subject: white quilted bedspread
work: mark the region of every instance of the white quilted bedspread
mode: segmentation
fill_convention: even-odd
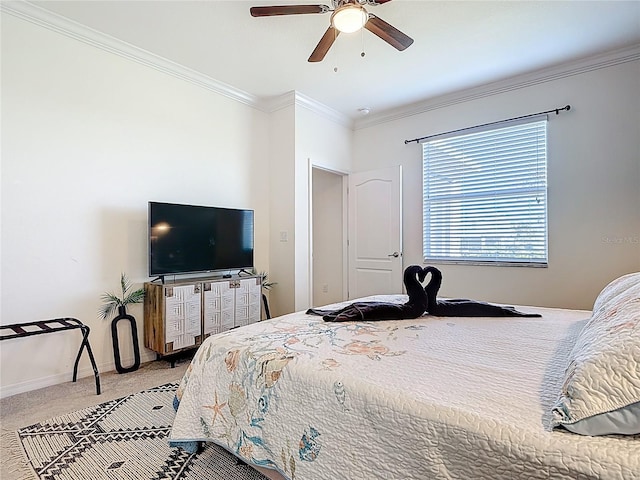
[[[551,430],[551,409],[560,392],[563,371],[575,340],[590,312],[523,307],[521,311],[542,313],[542,318],[470,318],[425,316],[412,320],[348,323],[324,323],[320,317],[297,313],[243,327],[208,338],[199,349],[178,390],[179,406],[171,435],[171,442],[213,441],[254,465],[276,469],[287,478],[309,480],[376,479],[596,479],[640,479],[640,436],[585,437],[562,430]],[[370,297],[364,300],[405,302],[405,295]]]

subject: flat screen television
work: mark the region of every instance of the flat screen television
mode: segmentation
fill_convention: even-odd
[[[155,202],[149,202],[148,214],[149,250],[149,275],[162,277],[168,275],[248,269],[253,267],[254,255],[254,211],[250,210]]]

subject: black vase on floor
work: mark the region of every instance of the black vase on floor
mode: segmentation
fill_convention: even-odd
[[[137,329],[135,318],[127,313],[126,306],[123,305],[118,307],[119,314],[112,320],[111,327],[114,356],[116,369],[120,374],[134,371],[138,369],[140,365],[140,354]],[[128,367],[123,367],[121,362],[118,335],[118,330],[117,323],[122,320],[129,320],[131,327],[134,356],[134,362],[132,366]]]
[[[271,319],[271,315],[270,313],[268,301],[267,297],[263,292],[262,297],[263,303],[265,311],[266,319]]]

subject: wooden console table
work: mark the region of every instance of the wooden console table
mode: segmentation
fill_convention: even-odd
[[[37,321],[19,324],[4,325],[0,325],[0,340],[6,340],[15,338],[19,338],[74,329],[81,329],[83,337],[82,342],[74,364],[73,382],[76,382],[78,366],[83,350],[86,349],[93,367],[96,385],[96,391],[97,395],[101,394],[99,373],[89,342],[89,327],[77,319],[73,318],[59,318],[57,319]]]

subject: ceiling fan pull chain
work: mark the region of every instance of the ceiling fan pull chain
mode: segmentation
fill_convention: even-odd
[[[334,57],[336,61],[333,69],[334,73],[338,73],[339,69],[340,57],[340,53],[341,49],[339,48],[335,48],[337,49],[334,49],[332,54]],[[336,28],[335,30],[335,38],[337,39],[338,34],[338,30]]]
[[[361,57],[364,58],[366,54],[365,51],[365,47],[364,30],[366,29],[361,29],[361,33],[362,45]]]

